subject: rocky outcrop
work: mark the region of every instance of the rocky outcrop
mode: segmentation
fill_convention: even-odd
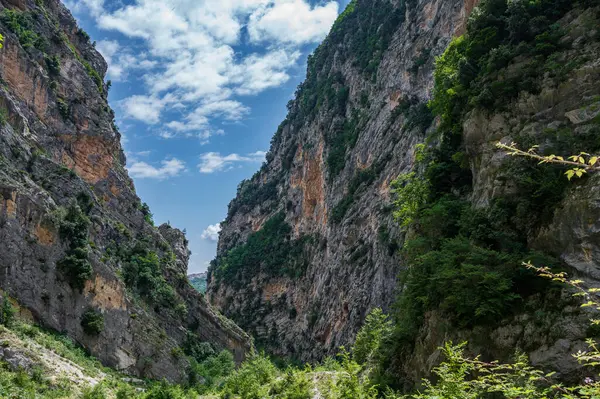
[[[0,29],[5,39],[0,54],[0,130],[0,287],[32,313],[36,321],[45,326],[68,334],[88,349],[105,364],[136,375],[178,381],[186,377],[187,359],[172,355],[190,337],[233,350],[239,361],[251,346],[248,336],[234,324],[220,316],[189,284],[186,277],[189,254],[184,233],[165,225],[155,229],[146,208],[141,203],[124,167],[125,160],[113,114],[107,102],[108,87],[103,80],[107,65],[83,31],[79,29],[70,13],[58,0],[18,1],[1,0],[0,5]],[[102,315],[104,328],[95,334],[85,330],[82,318],[87,311]],[[152,281],[141,282],[133,267],[151,267]],[[156,287],[172,302],[157,299]]]

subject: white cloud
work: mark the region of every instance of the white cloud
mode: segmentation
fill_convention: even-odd
[[[223,156],[216,152],[203,153],[200,157],[201,162],[198,165],[200,173],[209,174],[216,172],[230,169],[235,163],[259,163],[265,160],[266,152],[258,151],[244,156],[236,154],[231,154]]]
[[[87,6],[100,29],[115,31],[137,40],[126,42],[102,41],[98,46],[109,62],[109,74],[114,80],[123,79],[131,69],[145,69],[144,79],[145,91],[122,101],[125,117],[140,120],[149,124],[165,123],[165,127],[158,133],[164,137],[200,137],[205,141],[219,130],[214,127],[216,120],[238,121],[251,111],[238,100],[238,96],[255,95],[265,90],[279,86],[289,80],[289,70],[298,63],[301,55],[300,50],[304,44],[317,42],[324,37],[337,16],[338,2],[327,0],[313,6],[306,0],[135,0],[126,6],[116,2],[104,5],[104,0],[82,0],[72,5],[77,8]],[[164,114],[176,108],[184,114],[176,120],[165,120]],[[237,52],[237,45],[252,44],[253,53]],[[135,50],[127,46],[135,44]]]
[[[134,161],[132,165],[127,168],[131,177],[143,179],[145,178],[162,180],[171,177],[176,177],[185,170],[185,163],[175,158],[162,160],[160,167],[156,167],[145,162]]]
[[[87,8],[92,15],[96,16],[100,15],[104,8],[104,0],[66,0],[65,3],[69,9],[75,12],[80,12]]]
[[[166,103],[163,99],[151,96],[137,95],[126,98],[120,103],[126,117],[133,118],[149,124],[157,124],[160,120],[160,114]]]
[[[220,230],[221,232],[221,226],[220,224],[216,224],[214,225],[210,225],[203,231],[201,235],[201,239],[205,240],[214,241],[218,241],[219,235]]]
[[[117,40],[101,40],[97,42],[96,47],[105,59],[108,65],[108,75],[112,80],[119,81],[125,80],[127,76],[128,71],[137,69],[138,70],[146,70],[154,68],[158,63],[154,61],[147,59],[148,54],[143,52],[135,56],[128,52],[130,51],[122,48]]]
[[[312,7],[303,0],[282,0],[284,1],[273,2],[256,10],[251,16],[248,26],[250,37],[253,42],[274,41],[301,44],[320,41],[328,32],[338,13],[338,3],[332,1],[322,6]]]

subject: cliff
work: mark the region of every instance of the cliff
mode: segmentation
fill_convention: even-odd
[[[185,377],[189,361],[176,353],[202,343],[232,350],[239,362],[251,345],[247,335],[233,323],[221,316],[190,286],[186,276],[189,253],[184,233],[167,225],[154,228],[149,211],[136,195],[134,186],[125,169],[125,159],[113,113],[107,101],[108,86],[103,82],[107,66],[85,32],[78,28],[69,11],[57,0],[1,0],[0,5],[0,31],[4,36],[4,46],[0,51],[0,275],[0,288],[31,313],[34,320],[45,327],[68,334],[108,366],[140,376],[179,381]]]
[[[274,352],[310,359],[333,353],[338,346],[350,344],[369,310],[378,306],[388,311],[394,301],[398,274],[403,267],[398,253],[404,234],[392,217],[390,183],[401,173],[412,169],[414,146],[424,140],[426,130],[433,119],[426,106],[433,87],[432,75],[434,58],[443,52],[452,38],[464,31],[467,16],[474,6],[473,1],[353,1],[335,24],[329,36],[310,58],[307,79],[298,89],[295,100],[288,105],[289,114],[273,138],[266,165],[252,179],[241,184],[231,205],[219,239],[217,265],[233,248],[238,248],[253,234],[281,215],[283,227],[271,235],[289,238],[280,258],[272,259],[272,267],[263,265],[252,269],[245,258],[237,271],[229,266],[226,277],[219,279],[213,266],[208,289],[210,301]],[[272,252],[279,242],[262,249],[263,253]]]
[[[257,343],[275,353],[308,360],[334,353],[337,347],[350,344],[369,310],[377,306],[393,313],[398,331],[385,367],[411,382],[418,381],[439,359],[438,346],[450,339],[471,341],[470,350],[490,358],[509,358],[517,347],[527,351],[535,365],[555,367],[565,378],[580,369],[570,354],[585,347],[584,340],[596,333],[588,328],[589,315],[579,309],[562,289],[542,284],[519,264],[531,259],[568,270],[592,286],[598,286],[598,181],[596,176],[573,183],[564,178],[564,171],[513,159],[497,149],[494,143],[515,141],[526,149],[538,143],[542,152],[569,155],[582,151],[599,152],[598,2],[546,1],[534,4],[489,0],[468,20],[477,2],[421,0],[416,1],[353,1],[332,28],[328,38],[309,59],[307,77],[288,106],[289,114],[274,136],[266,165],[251,179],[241,183],[222,228],[217,256],[210,269],[208,292],[210,301],[257,338]],[[399,195],[413,180],[407,173],[415,171],[428,191],[408,228],[393,218]],[[444,56],[434,69],[435,57]],[[400,175],[404,182],[391,184]]]

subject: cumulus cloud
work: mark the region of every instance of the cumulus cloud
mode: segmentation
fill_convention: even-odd
[[[108,7],[103,0],[81,0],[73,5],[79,9],[87,7],[101,29],[118,32],[135,40],[135,52],[123,42],[102,41],[98,47],[108,60],[111,79],[123,79],[131,68],[146,69],[144,76],[145,92],[123,100],[124,113],[127,118],[139,120],[149,124],[164,123],[164,128],[159,132],[162,137],[200,137],[206,140],[218,130],[213,126],[216,120],[235,121],[247,116],[250,110],[240,102],[239,96],[255,95],[265,90],[279,86],[289,80],[289,70],[298,63],[303,45],[320,41],[328,32],[338,14],[338,2],[327,0],[312,6],[308,0],[135,0],[127,5],[117,2]],[[163,116],[176,107],[182,117],[175,120]],[[250,53],[237,51],[237,45],[249,44],[254,51]]]
[[[127,168],[131,176],[135,178],[146,179],[152,179],[163,180],[170,177],[175,177],[185,171],[185,163],[178,159],[172,158],[161,161],[161,166],[157,167],[142,161],[135,161]]]
[[[129,71],[132,70],[147,70],[156,67],[158,61],[148,60],[148,54],[143,52],[134,56],[129,51],[122,48],[118,41],[114,40],[101,40],[97,42],[96,48],[100,52],[107,62],[108,66],[108,75],[112,80],[119,81],[125,80]]]
[[[221,226],[220,224],[216,224],[214,225],[210,225],[203,231],[201,235],[201,239],[212,241],[218,241],[219,233],[221,230]]]
[[[328,33],[332,23],[338,15],[338,2],[330,2],[322,6],[312,7],[303,0],[287,0],[267,4],[259,8],[251,15],[248,29],[250,37],[253,42],[276,41],[301,44],[319,41]]]
[[[259,163],[264,161],[266,154],[264,151],[258,151],[256,152],[242,156],[235,153],[223,156],[217,152],[211,152],[202,154],[200,157],[201,162],[198,164],[198,168],[201,173],[208,174],[214,173],[220,171],[227,170],[233,167],[234,164],[247,163]]]
[[[159,122],[161,110],[166,106],[166,100],[157,97],[141,95],[136,95],[127,98],[120,103],[126,117],[133,118],[148,124],[155,124]]]

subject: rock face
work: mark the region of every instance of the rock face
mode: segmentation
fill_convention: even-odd
[[[282,212],[291,229],[290,240],[305,241],[300,257],[307,260],[296,275],[259,271],[237,277],[244,282],[234,287],[228,278],[219,279],[214,266],[209,282],[209,299],[219,308],[257,338],[257,342],[280,354],[298,356],[305,360],[320,358],[351,342],[369,310],[375,307],[389,308],[395,298],[396,278],[402,267],[397,251],[404,237],[391,214],[391,181],[413,167],[413,147],[423,139],[432,119],[425,105],[431,94],[434,57],[442,53],[452,38],[464,30],[466,18],[474,2],[426,0],[413,1],[361,0],[352,3],[334,26],[330,35],[309,61],[308,79],[298,91],[298,99],[288,105],[290,113],[274,137],[267,164],[251,180],[240,185],[237,198],[232,201],[219,241],[217,264],[223,264],[225,255],[259,229],[274,215]],[[378,39],[362,48],[369,37]]]
[[[147,207],[142,205],[124,167],[125,160],[113,114],[107,102],[107,86],[103,80],[107,66],[85,33],[79,29],[69,11],[57,0],[0,0],[0,30],[4,36],[4,47],[0,51],[0,229],[0,287],[31,312],[39,324],[69,334],[107,365],[137,375],[179,381],[185,377],[187,361],[171,354],[190,337],[232,350],[240,361],[251,345],[247,335],[233,323],[220,316],[189,284],[186,277],[189,252],[184,234],[166,225],[154,228]],[[83,315],[87,312],[102,315],[104,325],[100,332],[92,333],[84,328]],[[147,281],[140,277],[142,268],[152,274]]]
[[[404,267],[398,251],[407,234],[392,217],[392,179],[413,169],[415,158],[414,149],[437,124],[425,105],[432,95],[434,57],[441,54],[453,38],[465,32],[468,17],[478,2],[422,0],[414,1],[353,1],[335,24],[328,38],[309,60],[307,80],[298,89],[295,100],[288,104],[289,114],[273,138],[267,162],[251,180],[241,183],[222,228],[217,256],[210,269],[208,291],[210,301],[257,338],[257,343],[280,355],[296,356],[304,360],[319,359],[343,345],[350,345],[370,308],[381,307],[387,311],[399,293],[397,277]],[[507,157],[495,148],[496,141],[516,139],[541,145],[565,128],[592,141],[582,141],[595,148],[598,136],[599,56],[598,8],[575,9],[559,21],[565,51],[535,74],[543,81],[538,94],[522,93],[506,107],[484,112],[474,110],[465,118],[462,139],[473,179],[468,200],[475,207],[486,207],[496,197],[522,194],[506,175]],[[585,346],[589,314],[581,312],[565,291],[558,296],[565,305],[559,313],[547,311],[546,298],[531,296],[513,316],[490,329],[450,330],[445,319],[435,312],[424,315],[425,322],[402,372],[416,382],[439,360],[438,348],[446,339],[469,340],[473,351],[495,358],[511,356],[516,346],[527,351],[536,365],[551,365],[566,375],[579,368],[570,354]],[[526,238],[528,247],[551,254],[582,276],[590,285],[598,286],[598,177],[568,187],[564,198],[545,216],[542,229],[532,229]],[[517,75],[529,60],[522,58],[497,73],[499,83]],[[559,64],[569,66],[557,73]]]

